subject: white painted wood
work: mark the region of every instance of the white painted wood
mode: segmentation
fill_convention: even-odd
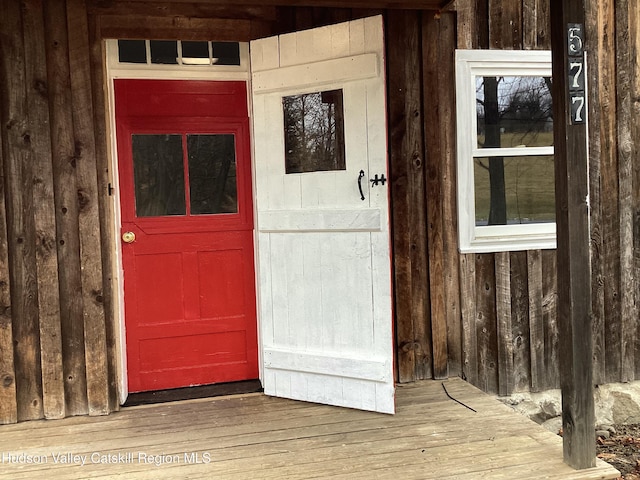
[[[383,30],[381,17],[366,19],[258,41],[251,44],[257,213],[260,306],[259,313],[263,354],[262,376],[265,394],[389,413],[394,413],[394,391],[388,184],[373,186],[369,180],[375,174],[388,176],[387,161]],[[288,95],[317,92],[328,89],[343,89],[346,169],[339,171],[286,174],[284,156],[284,122],[281,99]],[[360,199],[358,177],[361,170],[365,172],[362,184],[365,200]],[[278,48],[278,61],[268,50]],[[260,58],[253,62],[254,53]]]
[[[283,67],[278,69],[261,71],[253,73],[253,89],[258,93],[265,93],[289,89],[291,94],[296,93],[301,93],[312,88],[315,92],[320,87],[328,85],[352,82],[377,76],[378,61],[376,54],[362,54],[362,55],[340,58],[313,63]]]
[[[354,210],[341,210],[337,209],[327,210],[315,209],[281,210],[261,211],[258,215],[258,227],[261,232],[271,232],[328,231],[332,230],[339,231],[380,231],[382,212],[378,207]]]
[[[390,368],[388,359],[382,358],[378,360],[365,357],[349,358],[342,354],[328,352],[321,355],[302,353],[296,350],[290,351],[265,349],[265,367],[280,370],[315,373],[324,375],[385,382],[389,381]]]

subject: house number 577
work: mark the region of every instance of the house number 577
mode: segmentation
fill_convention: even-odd
[[[567,81],[568,94],[569,98],[570,124],[575,125],[585,123],[586,95],[586,84],[584,50],[584,30],[582,24],[568,24],[567,29],[568,76]]]

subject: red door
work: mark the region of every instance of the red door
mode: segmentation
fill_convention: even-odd
[[[129,392],[135,392],[258,378],[250,150],[246,82],[163,81],[155,80],[115,80],[115,96],[122,232],[122,258],[124,270],[124,298]]]

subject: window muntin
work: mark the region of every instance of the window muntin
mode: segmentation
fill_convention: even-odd
[[[134,175],[135,207],[137,217],[187,216],[201,215],[238,214],[238,203],[235,134],[133,134],[131,138]]]
[[[555,248],[555,204],[553,150],[553,124],[551,106],[551,60],[549,52],[513,51],[476,51],[457,51],[456,62],[458,160],[458,203],[460,251],[465,252],[489,252],[539,248]]]
[[[176,65],[187,65],[191,66],[200,65],[241,66],[241,51],[239,42],[186,41],[174,40],[125,40],[117,40],[117,57],[120,64]]]

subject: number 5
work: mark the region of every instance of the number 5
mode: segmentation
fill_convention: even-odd
[[[575,26],[573,27],[569,27],[568,32],[569,54],[572,55],[580,54],[583,48],[583,43],[581,35],[582,31],[581,26]]]

